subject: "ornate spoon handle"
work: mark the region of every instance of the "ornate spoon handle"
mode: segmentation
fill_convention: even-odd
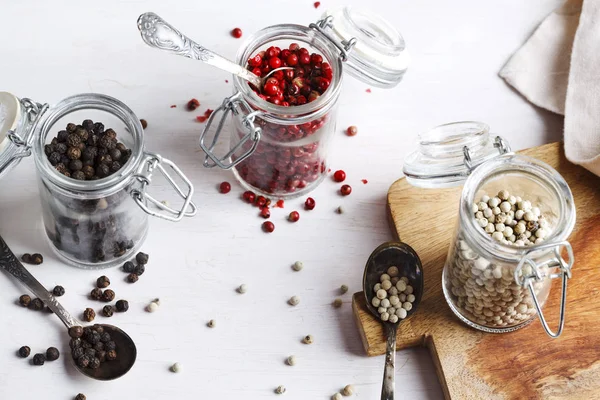
[[[0,235],[0,267],[13,276],[30,289],[34,295],[41,299],[61,320],[65,325],[69,328],[75,325],[81,325],[77,320],[70,315],[56,299],[53,295],[46,290],[41,284],[20,262],[12,252],[2,237]]]
[[[142,14],[138,19],[137,26],[145,43],[151,47],[166,51],[195,60],[201,61],[231,73],[237,75],[253,84],[257,87],[262,87],[262,83],[260,78],[241,66],[205,48],[184,35],[156,14],[151,12]]]
[[[384,323],[384,329],[387,337],[386,344],[386,355],[384,373],[381,396],[381,400],[394,400],[395,382],[396,335],[398,324]]]

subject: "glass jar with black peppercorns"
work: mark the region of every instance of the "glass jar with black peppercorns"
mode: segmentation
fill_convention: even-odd
[[[197,208],[191,201],[193,186],[175,164],[157,154],[147,152],[144,148],[144,134],[140,121],[128,107],[117,99],[99,94],[82,94],[70,97],[51,107],[26,99],[20,99],[9,93],[0,92],[0,178],[23,158],[33,154],[36,166],[45,232],[52,248],[61,259],[73,265],[85,268],[103,268],[122,263],[122,259],[135,253],[143,243],[148,230],[148,215],[155,216],[172,221],[179,221],[185,216],[194,216]],[[163,204],[148,193],[151,177],[159,171],[173,187],[182,200],[181,208],[175,209]]]
[[[331,140],[336,130],[336,119],[344,67],[352,75],[365,83],[384,88],[394,87],[401,81],[408,65],[408,57],[402,36],[385,19],[373,14],[346,7],[339,10],[325,13],[320,21],[309,26],[282,24],[265,28],[248,38],[236,55],[236,62],[266,80],[263,88],[257,88],[237,76],[233,76],[234,92],[210,117],[200,139],[200,146],[206,154],[205,166],[233,169],[235,176],[245,188],[264,195],[286,198],[300,196],[316,188],[328,173],[327,158]],[[222,156],[214,152],[224,121],[232,113],[233,123],[229,151]],[[217,130],[211,128],[214,120]]]

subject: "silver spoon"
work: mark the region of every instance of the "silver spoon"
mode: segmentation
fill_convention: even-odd
[[[0,235],[0,267],[13,276],[30,289],[32,293],[43,301],[61,320],[68,329],[74,326],[82,326],[82,324],[70,315],[56,299],[53,295],[46,290],[20,262],[15,256],[9,248],[4,240]],[[79,372],[89,377],[99,380],[112,380],[120,377],[129,371],[133,365],[136,359],[137,351],[133,340],[122,330],[114,326],[106,324],[101,324],[105,331],[109,333],[117,348],[118,356],[117,360],[102,363],[98,369],[85,368],[81,368],[75,365]]]
[[[400,271],[400,277],[405,276],[409,279],[410,284],[414,289],[415,300],[411,309],[407,314],[407,318],[415,312],[420,302],[423,292],[423,272],[421,262],[415,251],[405,243],[399,242],[386,242],[373,251],[366,264],[363,277],[363,289],[367,307],[372,314],[380,321],[378,310],[372,304],[372,300],[375,295],[373,288],[375,284],[380,282],[380,277],[390,266],[397,266]],[[382,322],[386,337],[386,355],[384,373],[381,396],[381,400],[393,400],[395,387],[395,370],[396,338],[398,325],[404,320],[400,320],[396,323]]]
[[[234,62],[227,59],[200,45],[180,32],[155,13],[150,12],[142,14],[138,19],[137,24],[142,38],[147,45],[151,47],[166,51],[195,60],[201,61],[218,68],[234,74],[251,83],[258,88],[262,88],[267,78],[272,74],[280,70],[293,69],[292,67],[283,67],[272,70],[268,75],[262,78]]]

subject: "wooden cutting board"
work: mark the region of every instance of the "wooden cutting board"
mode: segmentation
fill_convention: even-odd
[[[404,179],[397,180],[388,191],[388,208],[391,228],[394,234],[417,251],[423,263],[425,280],[425,290],[419,310],[399,326],[397,348],[402,349],[414,346],[426,346],[431,352],[446,399],[600,399],[600,179],[582,168],[572,164],[565,159],[561,144],[553,143],[519,152],[544,161],[558,170],[569,184],[574,195],[577,213],[577,224],[570,239],[575,255],[573,278],[569,280],[565,330],[560,338],[552,339],[547,336],[538,320],[527,327],[512,333],[500,334],[483,333],[468,327],[457,319],[447,305],[442,292],[442,271],[456,220],[458,204],[461,188],[437,189],[424,189],[413,187]],[[353,309],[366,352],[370,356],[385,354],[385,341],[381,325],[366,309],[362,292],[353,295]],[[559,309],[560,283],[555,279],[550,297],[544,309],[551,327],[556,330]]]

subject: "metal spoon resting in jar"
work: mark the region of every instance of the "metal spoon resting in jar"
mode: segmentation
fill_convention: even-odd
[[[262,89],[267,78],[274,73],[281,70],[292,69],[294,67],[283,67],[277,68],[269,72],[266,76],[261,78],[243,67],[205,48],[183,34],[176,29],[155,13],[149,12],[143,14],[138,18],[137,25],[143,40],[148,46],[192,59],[204,62],[208,64],[236,75],[251,83],[257,88]]]
[[[33,294],[43,301],[44,304],[58,316],[68,329],[74,326],[81,326],[81,323],[71,316],[58,302],[54,296],[44,288],[20,262],[12,252],[0,235],[0,268],[17,278],[20,282],[29,288]],[[118,358],[112,361],[108,361],[101,364],[99,368],[95,369],[89,368],[80,368],[75,362],[75,365],[79,372],[89,377],[99,380],[111,380],[121,377],[131,369],[136,359],[137,351],[134,343],[130,336],[120,329],[114,326],[106,324],[101,324],[105,331],[110,334],[111,340],[115,342]]]
[[[396,338],[398,326],[404,319],[400,319],[395,323],[381,321],[377,308],[373,306],[372,301],[375,294],[373,289],[376,284],[380,282],[380,277],[392,266],[396,266],[399,270],[399,276],[408,278],[410,284],[414,289],[415,300],[412,304],[412,309],[407,312],[406,319],[415,312],[420,302],[423,292],[423,272],[421,262],[415,251],[409,246],[400,242],[388,242],[381,245],[372,252],[366,264],[363,277],[363,291],[365,296],[367,308],[383,325],[386,337],[386,355],[384,373],[381,396],[381,400],[393,400],[395,387],[395,366]]]

